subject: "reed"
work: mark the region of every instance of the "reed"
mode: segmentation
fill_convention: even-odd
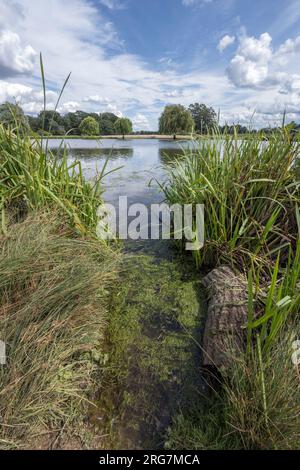
[[[78,232],[82,234],[95,234],[98,221],[97,210],[102,201],[102,192],[101,181],[103,173],[98,176],[93,183],[87,182],[84,178],[80,161],[76,161],[71,164],[68,163],[67,148],[60,148],[60,158],[47,151],[39,140],[34,140],[28,136],[20,135],[13,129],[6,129],[0,124],[0,207],[2,231],[5,231],[11,214],[17,211],[18,207],[22,206],[23,210],[28,211],[41,208],[46,206],[59,208],[67,217],[70,225]]]
[[[205,218],[205,243],[202,249],[193,253],[198,267],[204,265],[213,266],[223,263],[229,263],[241,269],[247,269],[252,261],[258,267],[262,263],[273,264],[279,251],[284,255],[284,250],[296,242],[297,225],[295,217],[295,206],[300,200],[299,182],[295,176],[295,166],[299,152],[299,143],[294,143],[288,132],[283,130],[270,135],[267,142],[262,134],[249,135],[246,139],[240,140],[237,134],[232,136],[215,132],[210,139],[195,141],[192,148],[184,150],[184,158],[177,159],[167,172],[167,179],[161,186],[169,203],[190,204],[204,204]]]

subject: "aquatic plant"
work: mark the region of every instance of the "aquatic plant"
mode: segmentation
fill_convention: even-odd
[[[195,141],[192,148],[184,150],[185,157],[177,160],[169,168],[166,182],[161,186],[169,203],[192,204],[204,204],[205,218],[205,243],[202,249],[193,253],[197,266],[205,265],[212,266],[223,263],[229,263],[241,269],[249,267],[251,260],[257,267],[263,262],[267,264],[274,261],[279,251],[284,255],[284,250],[296,242],[297,225],[295,217],[295,205],[300,202],[300,185],[295,176],[295,164],[300,148],[298,143],[293,142],[288,132],[284,130],[275,132],[269,136],[266,142],[264,135],[250,135],[241,141],[236,133],[232,136],[215,132],[207,139]]]
[[[66,148],[60,148],[60,158],[54,155],[38,140],[34,140],[27,136],[21,136],[12,129],[6,129],[0,124],[0,206],[2,232],[6,230],[7,224],[12,213],[16,212],[17,208],[22,206],[24,211],[50,206],[58,207],[68,218],[69,223],[81,234],[94,234],[98,223],[97,210],[102,201],[101,197],[102,193],[101,180],[104,174],[105,169],[92,183],[88,182],[84,178],[80,161],[69,163]]]

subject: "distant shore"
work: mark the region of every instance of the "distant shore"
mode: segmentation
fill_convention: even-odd
[[[122,135],[111,135],[95,136],[73,135],[61,135],[63,136],[58,135],[44,136],[43,139],[59,139],[64,140],[71,139],[94,140],[114,139],[121,140],[142,139],[151,139],[170,140],[174,140],[172,135],[149,134],[145,135],[129,135],[124,135],[124,139]],[[176,135],[176,140],[191,140],[193,136],[189,135]],[[41,136],[38,137],[42,138]]]

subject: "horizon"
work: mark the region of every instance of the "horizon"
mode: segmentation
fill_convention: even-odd
[[[284,6],[277,0],[258,1],[220,0],[174,0],[143,2],[135,0],[74,0],[68,3],[61,0],[51,0],[42,5],[36,0],[24,0],[16,1],[0,0],[0,103],[7,101],[19,103],[26,114],[37,115],[43,108],[43,94],[38,54],[42,52],[45,69],[47,94],[47,109],[53,109],[63,83],[69,72],[73,72],[58,109],[61,114],[79,110],[98,113],[111,112],[119,116],[127,116],[132,120],[135,131],[156,129],[159,116],[167,104],[181,104],[187,107],[194,102],[204,103],[220,112],[220,123],[237,124],[258,128],[279,125],[285,109],[287,121],[300,121],[300,0],[287,0]]]

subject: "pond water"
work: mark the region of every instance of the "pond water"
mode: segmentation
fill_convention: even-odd
[[[91,424],[103,422],[111,434],[105,448],[140,449],[152,449],[164,447],[167,430],[178,410],[190,406],[191,396],[194,401],[199,400],[199,389],[204,386],[199,372],[200,350],[197,345],[201,341],[204,306],[199,274],[194,268],[194,264],[182,256],[171,240],[127,240],[124,245],[123,265],[117,295],[113,295],[110,307],[110,341],[108,349],[109,359],[107,366],[109,378],[112,370],[122,370],[121,378],[100,390],[98,408],[89,416]],[[109,174],[104,180],[104,201],[117,207],[119,196],[128,196],[128,204],[142,203],[148,206],[152,203],[161,203],[164,197],[154,179],[163,182],[166,168],[174,158],[183,154],[183,148],[191,144],[186,141],[178,142],[162,140],[143,139],[121,140],[109,139],[100,141],[74,139],[65,141],[69,151],[69,160],[80,159],[86,178],[91,179],[100,171],[109,155],[106,171],[121,168]],[[50,140],[49,145],[54,149],[60,145],[61,140]]]
[[[68,139],[65,144],[69,150],[69,162],[79,159],[86,177],[91,180],[102,168],[107,158],[109,159],[106,171],[116,170],[108,175],[103,181],[105,191],[103,195],[105,202],[116,204],[119,196],[128,196],[128,204],[139,202],[147,205],[153,203],[161,202],[163,198],[155,179],[161,182],[164,178],[164,167],[177,156],[182,155],[184,147],[189,145],[189,141],[181,141],[150,139],[136,139],[128,140],[104,139],[100,141],[90,140]],[[49,140],[49,148],[56,149],[61,143],[61,139]]]

